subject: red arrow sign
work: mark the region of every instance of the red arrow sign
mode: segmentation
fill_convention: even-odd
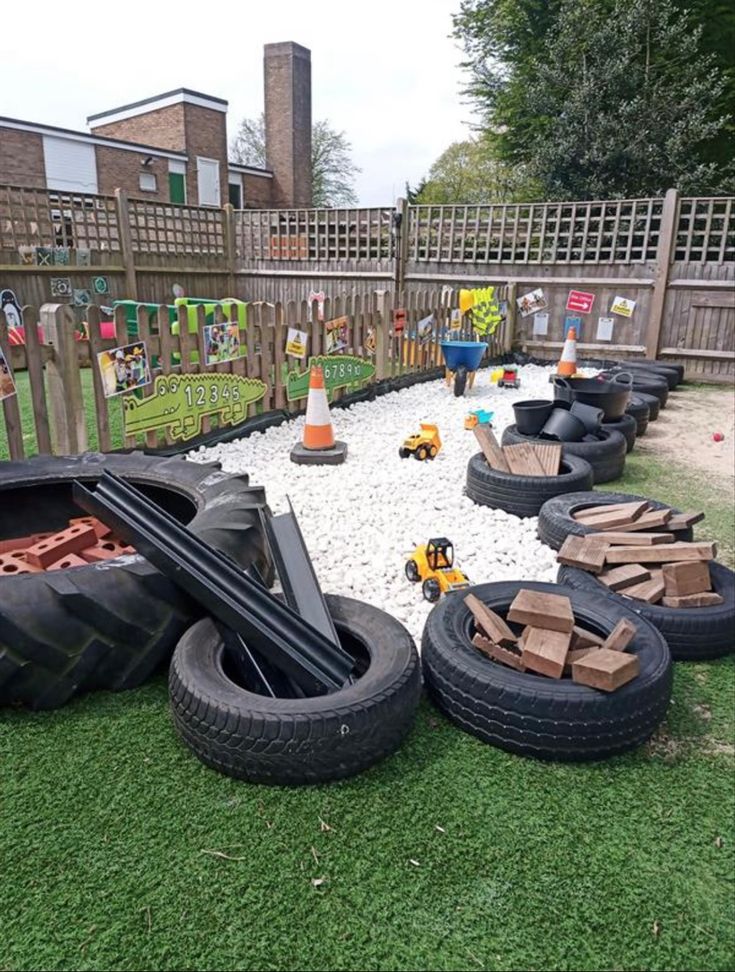
[[[591,312],[595,297],[594,293],[580,292],[582,291],[571,290],[569,293],[566,308],[566,310],[587,313]]]

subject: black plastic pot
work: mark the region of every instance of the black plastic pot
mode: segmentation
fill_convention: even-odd
[[[583,422],[588,433],[594,433],[598,431],[603,420],[604,416],[603,410],[575,400],[570,407],[571,414]]]
[[[538,435],[554,408],[554,402],[547,400],[528,400],[513,404],[513,408],[517,427],[519,432],[525,435]]]
[[[669,391],[669,387],[665,378],[660,375],[645,371],[635,371],[632,375],[632,387],[634,391],[647,393],[657,397],[661,408],[666,407]],[[624,376],[629,377],[632,373],[612,370],[602,373],[604,378],[612,383],[619,383]]]
[[[623,414],[628,403],[634,378],[630,373],[621,372],[616,375],[615,381],[592,378],[567,379],[554,376],[553,381],[556,398],[569,402],[576,401],[601,409],[604,413],[605,420],[615,419]]]
[[[555,407],[551,412],[540,433],[543,437],[556,439],[563,442],[580,442],[587,431],[584,422],[570,411]]]

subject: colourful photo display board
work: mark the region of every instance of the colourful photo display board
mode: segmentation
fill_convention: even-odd
[[[239,425],[247,416],[247,407],[263,398],[267,387],[262,381],[227,373],[210,373],[208,374],[160,375],[155,378],[153,395],[143,399],[130,395],[124,399],[124,432],[129,436],[151,432],[167,431],[172,438],[187,441],[201,433],[202,420],[206,417],[218,417],[219,427]]]
[[[314,365],[320,366],[323,370],[325,387],[329,398],[336,389],[359,384],[372,378],[375,373],[375,365],[357,356],[343,355],[310,357],[306,372],[289,372],[287,382],[287,401],[292,401],[307,397],[308,393],[310,369]]]

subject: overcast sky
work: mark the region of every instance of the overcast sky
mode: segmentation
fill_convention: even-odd
[[[312,49],[313,119],[326,118],[350,137],[355,161],[363,169],[356,182],[361,205],[391,204],[402,193],[406,179],[415,184],[450,142],[466,137],[470,111],[462,99],[461,51],[450,37],[452,12],[459,10],[459,0],[371,0],[360,4],[327,0],[279,0],[166,4],[150,0],[125,0],[113,3],[37,0],[3,5],[3,52],[0,61],[0,115],[86,131],[86,116],[182,86],[229,100],[228,131],[231,136],[240,117],[258,115],[263,107],[262,44],[292,40]]]

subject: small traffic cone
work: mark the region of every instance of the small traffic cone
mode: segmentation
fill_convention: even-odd
[[[569,377],[575,374],[577,369],[576,360],[576,328],[570,327],[565,341],[557,371],[557,376]]]
[[[311,367],[303,441],[295,445],[290,454],[291,460],[299,464],[340,464],[345,460],[347,452],[346,443],[335,440],[324,381],[324,375],[321,367],[315,365]]]

